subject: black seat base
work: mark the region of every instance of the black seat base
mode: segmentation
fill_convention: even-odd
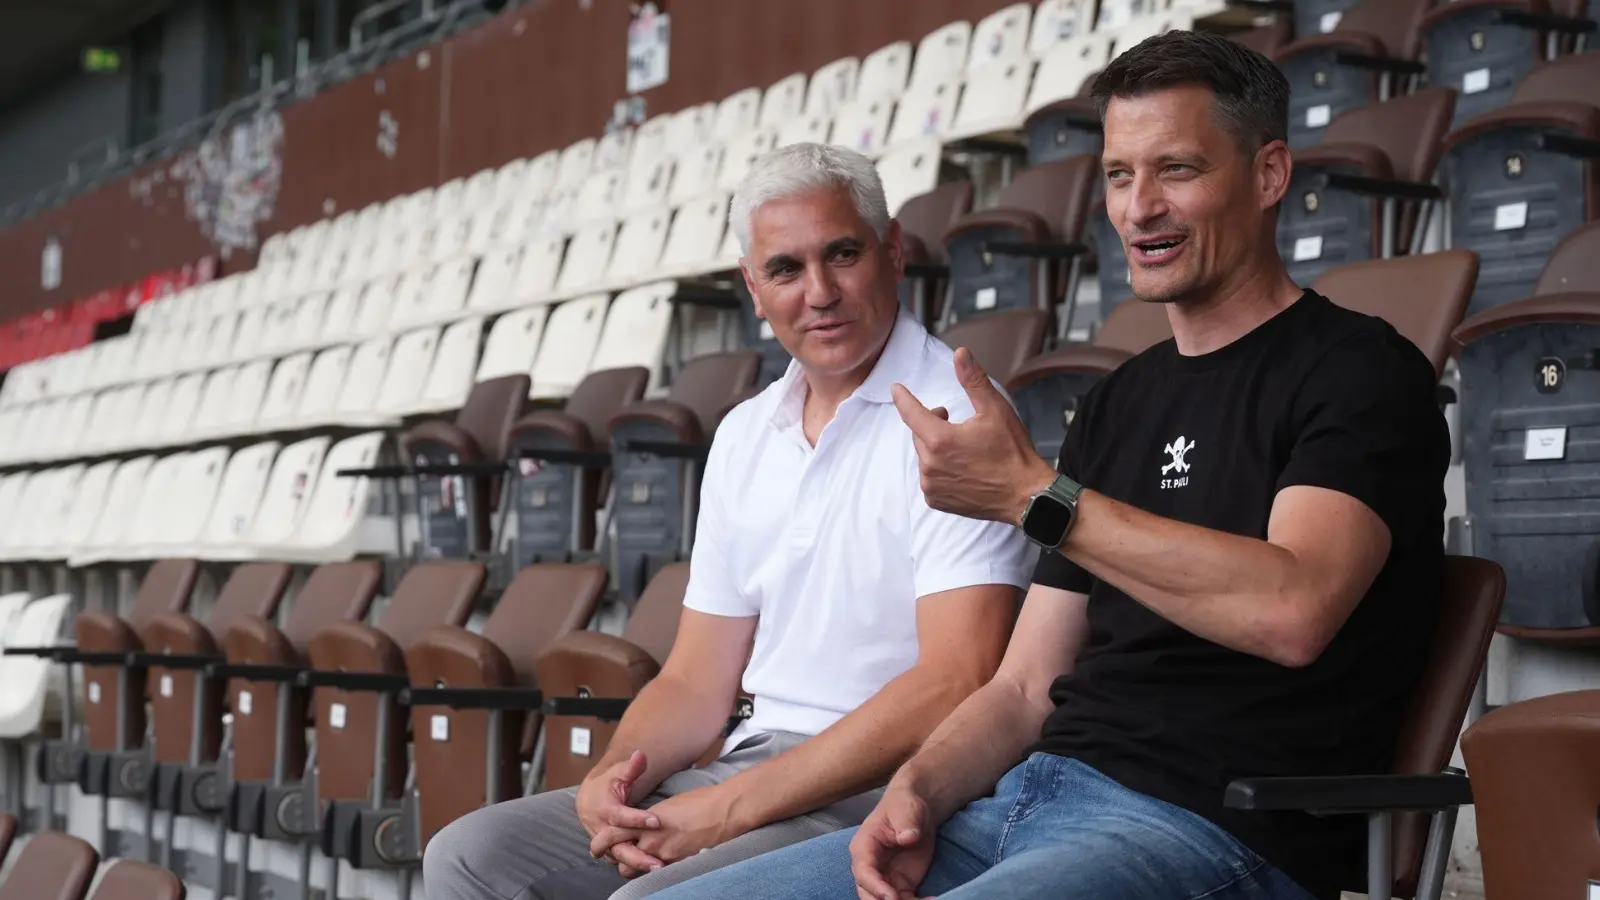
[[[81,784],[84,780],[85,755],[81,747],[74,742],[60,739],[43,741],[39,746],[35,760],[36,775],[42,784]]]
[[[79,788],[85,795],[98,796],[107,795],[110,776],[110,762],[113,754],[107,751],[81,750],[82,763],[79,772]]]
[[[264,823],[266,819],[267,797],[270,785],[264,782],[244,781],[226,786],[226,804],[223,810],[223,825],[228,831],[260,838],[265,837]]]
[[[271,840],[286,841],[295,841],[316,833],[316,819],[308,793],[302,784],[293,784],[280,786],[267,786],[264,792],[261,821],[260,837]]]
[[[155,772],[156,766],[145,749],[116,752],[109,754],[107,766],[106,791],[107,795],[114,798],[138,800],[144,802],[152,802],[152,793],[156,783]]]
[[[416,843],[409,838],[416,828],[404,805],[396,803],[375,809],[366,801],[337,800],[325,803],[319,840],[321,852],[328,857],[345,860],[355,869],[381,869],[410,865],[419,861],[411,849]]]
[[[179,815],[192,816],[208,816],[222,813],[227,806],[230,791],[220,765],[216,763],[209,763],[196,766],[178,766],[177,811]]]

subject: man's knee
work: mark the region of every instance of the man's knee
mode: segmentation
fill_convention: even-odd
[[[494,829],[483,827],[482,822],[486,810],[479,810],[452,822],[433,836],[426,845],[423,856],[423,877],[431,896],[448,897],[463,896],[459,891],[461,880],[472,877],[472,871],[480,871],[487,852],[487,843],[495,839]]]

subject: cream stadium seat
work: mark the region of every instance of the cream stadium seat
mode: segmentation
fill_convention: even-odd
[[[1010,5],[991,14],[977,23],[972,30],[968,56],[965,65],[969,77],[986,67],[1002,63],[1023,62],[1027,61],[1033,10],[1032,4],[1024,2]]]
[[[235,372],[228,394],[226,411],[219,419],[203,421],[208,425],[214,422],[217,436],[233,436],[251,433],[262,406],[270,381],[274,361],[270,359],[258,359],[242,366]]]
[[[853,96],[847,99],[853,103],[864,99],[873,100],[893,100],[898,98],[906,88],[911,71],[912,45],[907,41],[899,41],[880,48],[863,59],[859,67],[859,76]],[[842,113],[847,104],[841,104],[837,111]]]
[[[590,363],[604,327],[609,296],[605,294],[594,294],[561,303],[551,311],[531,374],[530,396],[536,398],[565,398],[590,370]]]
[[[236,366],[212,371],[206,376],[197,410],[192,420],[189,434],[190,440],[202,440],[218,432],[221,423],[228,414],[234,382],[242,366]]]
[[[654,269],[655,276],[666,278],[681,278],[730,269],[719,253],[727,226],[730,195],[724,192],[714,192],[684,203],[673,217],[666,244]]]
[[[722,144],[708,143],[693,148],[678,158],[669,195],[670,206],[679,206],[716,188],[722,164],[725,148]]]
[[[1017,130],[1024,124],[1023,108],[1029,93],[1034,66],[1032,60],[1022,57],[992,63],[969,72],[953,122],[946,132],[946,140],[952,141]]]
[[[712,140],[727,143],[758,126],[762,94],[758,88],[748,88],[728,96],[717,104],[714,124],[710,136]]]
[[[940,140],[930,137],[906,143],[877,161],[877,167],[890,211],[897,211],[910,199],[933,190],[938,185],[942,155]]]
[[[162,416],[157,440],[161,445],[170,445],[186,441],[195,423],[207,376],[206,372],[198,371],[179,377],[174,385],[167,408]]]
[[[402,334],[395,341],[383,382],[377,396],[374,411],[396,421],[419,402],[435,358],[440,336],[439,327],[426,327]]]
[[[344,424],[354,427],[385,427],[394,423],[393,418],[379,411],[378,400],[387,373],[395,342],[389,337],[378,337],[358,345],[352,354],[346,376],[334,407],[331,424]]]
[[[970,52],[973,30],[972,24],[965,21],[955,21],[942,26],[926,36],[918,43],[906,90],[933,83],[959,79],[962,72],[966,69]]]
[[[360,286],[345,286],[333,292],[329,299],[319,332],[318,345],[325,346],[356,340],[356,323],[360,310],[364,288]]]
[[[389,333],[405,276],[391,275],[370,281],[361,292],[361,298],[350,336],[359,340]]]
[[[894,101],[879,95],[863,92],[853,101],[842,108],[835,120],[829,143],[849,148],[874,159],[882,155],[888,136],[895,105]]]
[[[650,386],[660,385],[668,339],[672,332],[675,308],[672,300],[677,291],[677,283],[666,281],[651,283],[620,293],[611,301],[599,339],[583,373],[632,366],[642,366],[652,372]]]
[[[896,105],[882,153],[892,152],[902,144],[928,137],[944,140],[955,121],[962,90],[958,75],[939,79],[926,79],[909,87]]]
[[[492,313],[507,308],[512,284],[521,260],[523,249],[521,245],[507,247],[497,247],[486,252],[478,265],[467,301],[468,310],[479,313]]]
[[[402,410],[405,415],[440,413],[460,409],[465,402],[474,382],[474,375],[478,365],[478,351],[482,335],[483,318],[469,318],[454,323],[445,328],[439,338],[431,367],[417,399]]]
[[[183,555],[200,540],[217,500],[218,493],[230,460],[230,450],[223,445],[192,452],[175,471],[172,477],[172,491],[153,531],[134,551],[141,559],[155,559]]]
[[[345,386],[356,347],[352,345],[342,345],[322,350],[313,358],[299,404],[292,412],[287,428],[296,430],[326,426],[337,423],[337,404]]]
[[[567,247],[553,290],[545,295],[532,298],[532,302],[547,302],[565,299],[596,290],[603,284],[617,236],[618,228],[615,222],[602,222],[587,227],[574,235]],[[528,264],[530,257],[525,251],[524,266]],[[522,285],[517,284],[519,296]]]
[[[34,736],[41,732],[46,721],[59,718],[65,699],[65,670],[43,656],[0,656],[0,682],[6,689],[0,692],[0,739],[17,740]],[[73,605],[71,594],[59,593],[32,600],[22,607],[6,634],[5,643],[10,646],[25,647],[70,645],[71,638],[65,623]]]
[[[546,305],[512,311],[500,316],[491,328],[487,338],[475,377],[475,381],[484,381],[508,375],[530,374],[539,351],[540,343],[551,308]]]
[[[779,129],[788,121],[801,115],[805,108],[807,81],[806,74],[795,73],[769,86],[763,95],[756,123],[757,127],[775,130]]]
[[[166,378],[151,383],[144,393],[136,420],[136,428],[133,433],[131,446],[136,449],[160,446],[164,414],[169,407],[175,383],[174,379]]]
[[[323,333],[328,309],[332,296],[331,291],[320,290],[302,297],[296,304],[293,315],[293,324],[287,348],[289,352],[320,349],[323,345]]]
[[[383,432],[368,432],[344,439],[329,449],[314,485],[309,506],[291,537],[281,544],[266,548],[271,557],[291,562],[314,564],[342,561],[366,555],[391,556],[401,551],[393,511],[386,515],[375,515],[369,508],[375,498],[373,480],[365,477],[343,477],[340,471],[366,469],[377,466],[387,437]]]
[[[1022,111],[1025,116],[1058,101],[1080,96],[1089,88],[1089,79],[1110,61],[1112,44],[1109,34],[1098,33],[1085,33],[1053,43],[1041,58]]]
[[[408,270],[398,276],[389,313],[384,329],[392,333],[404,332],[426,321],[426,309],[429,286],[433,271],[425,266]]]
[[[672,211],[665,207],[657,207],[632,216],[622,224],[613,253],[603,279],[606,289],[617,290],[660,276],[658,264],[661,259],[673,219]]]
[[[77,548],[88,543],[109,500],[113,484],[123,463],[113,460],[108,460],[96,464],[87,469],[79,481],[66,519],[54,542],[50,559],[66,559],[71,557]]]
[[[316,436],[282,447],[275,457],[253,517],[246,527],[246,538],[211,550],[211,558],[232,559],[273,558],[274,549],[290,540],[302,522],[310,505],[312,490],[321,470],[332,439],[326,436]]]
[[[682,158],[695,148],[719,142],[714,139],[714,133],[718,106],[714,103],[705,103],[683,109],[674,114],[667,130],[667,152],[675,158]]]
[[[437,324],[454,320],[464,313],[473,278],[475,261],[470,258],[458,256],[450,260],[437,265],[429,278],[420,323],[425,324]]]
[[[83,565],[114,558],[117,551],[139,535],[138,521],[145,512],[141,504],[145,489],[156,472],[157,456],[145,455],[124,462],[115,473],[102,510],[86,540],[72,548],[73,553],[68,565]]]
[[[295,416],[304,398],[314,357],[309,350],[279,359],[273,370],[256,418],[253,431],[266,432],[294,427]]]
[[[249,534],[263,500],[268,479],[280,447],[278,441],[267,441],[242,448],[229,458],[216,491],[216,500],[192,546],[173,551],[173,556],[187,556],[205,560],[233,558]]]
[[[716,187],[730,192],[736,189],[757,160],[777,146],[778,129],[764,129],[748,130],[734,139],[729,141],[725,149]]]

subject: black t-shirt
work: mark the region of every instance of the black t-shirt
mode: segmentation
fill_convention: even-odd
[[[1422,352],[1381,319],[1354,313],[1309,290],[1293,304],[1240,339],[1211,353],[1185,358],[1170,339],[1125,363],[1084,396],[1064,443],[1058,468],[1094,491],[1160,516],[1264,540],[1275,494],[1294,484],[1343,491],[1374,509],[1391,530],[1392,550],[1373,586],[1326,650],[1310,666],[1291,668],[1218,645],[1182,629],[1056,553],[1043,554],[1034,579],[1039,584],[1088,594],[1089,638],[1071,674],[1060,677],[1050,690],[1055,706],[1034,749],[1080,759],[1128,787],[1209,817],[1317,896],[1337,897],[1336,883],[1357,868],[1364,846],[1364,817],[1234,811],[1221,806],[1225,787],[1234,777],[1386,773],[1405,704],[1420,672],[1440,596],[1443,552],[1443,479],[1449,460],[1449,435],[1437,402],[1437,378]]]

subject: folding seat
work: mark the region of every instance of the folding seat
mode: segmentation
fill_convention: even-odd
[[[1460,323],[1478,271],[1478,257],[1469,251],[1457,249],[1385,260],[1374,260],[1329,268],[1312,284],[1312,288],[1341,306],[1382,318],[1421,349],[1441,376],[1455,348],[1450,336]]]
[[[609,296],[605,294],[594,294],[562,302],[552,310],[546,323],[540,349],[531,373],[530,397],[536,399],[568,396],[578,382],[591,370],[591,363],[605,323]]]
[[[567,239],[560,235],[543,235],[532,239],[522,246],[508,290],[502,296],[497,308],[514,308],[534,303],[552,302],[558,298],[557,281],[564,269],[563,258],[569,255]],[[599,243],[599,248],[572,248],[571,253],[581,253],[599,257],[598,262],[589,258],[582,263],[591,272],[596,265],[603,266],[609,259],[609,231],[602,225],[591,240],[591,244]]]
[[[784,147],[799,143],[827,144],[833,127],[833,119],[830,114],[816,113],[806,113],[784,122],[777,130],[776,147]],[[706,148],[708,152],[714,148]]]
[[[284,350],[288,352],[314,350],[324,346],[323,335],[324,325],[332,295],[330,291],[319,291],[302,297],[295,303],[292,315],[292,322]]]
[[[222,749],[224,680],[208,677],[207,666],[226,661],[220,648],[229,629],[246,619],[274,619],[291,577],[292,567],[284,563],[245,563],[234,568],[221,588],[204,622],[177,609],[153,615],[142,628],[143,652],[130,655],[149,682],[150,740],[142,747],[113,757],[112,772],[123,782],[118,789],[170,814],[162,857],[163,864],[170,864],[176,816],[220,812],[224,798],[216,764]]]
[[[67,689],[69,666],[55,665],[49,649],[62,646],[62,633],[72,606],[72,595],[60,592],[28,601],[17,613],[6,633],[6,654],[0,657],[0,677],[7,688],[0,692],[0,740],[11,742],[40,739],[37,773],[44,784],[77,783],[81,751],[73,743],[72,727],[77,720],[76,695]],[[14,756],[7,766],[18,763]]]
[[[242,617],[222,632],[221,651],[227,663],[208,669],[208,676],[224,685],[225,702],[233,717],[231,753],[222,822],[226,830],[252,837],[275,839],[295,838],[315,830],[312,810],[283,803],[284,796],[296,794],[302,779],[314,769],[315,758],[308,759],[307,724],[308,689],[296,682],[296,675],[308,667],[311,637],[335,623],[364,621],[382,580],[381,566],[374,560],[323,564],[314,568],[301,587],[281,628],[265,618]],[[290,833],[284,828],[304,816],[301,834]]]
[[[403,332],[426,322],[426,306],[432,270],[426,267],[419,267],[407,271],[398,276],[386,322],[370,333],[393,332]]]
[[[269,476],[281,445],[276,441],[266,441],[241,448],[230,457],[216,492],[216,498],[202,529],[191,546],[184,549],[182,553],[204,560],[230,558],[239,545],[247,539],[263,500]]]
[[[844,107],[863,100],[879,101],[883,100],[894,101],[905,91],[910,76],[912,59],[912,47],[909,41],[899,41],[880,48],[862,59],[858,71],[858,79],[853,97],[847,98],[849,102],[840,108],[841,114]],[[938,68],[937,63],[930,63],[931,70]]]
[[[701,355],[681,367],[665,399],[640,401],[623,408],[608,422],[615,501],[610,518],[616,525],[618,589],[625,601],[636,598],[657,566],[687,557],[692,541],[700,474],[711,438],[724,415],[753,391],[760,365],[759,355],[754,350]]]
[[[254,422],[255,431],[266,432],[292,428],[295,414],[304,397],[313,360],[313,353],[306,351],[279,359],[274,367]]]
[[[938,337],[951,348],[966,347],[983,370],[993,378],[1003,383],[1028,360],[1042,352],[1049,329],[1050,318],[1048,313],[1035,309],[1016,309],[962,320],[945,329]]]
[[[190,453],[173,475],[174,489],[169,495],[166,506],[150,539],[142,544],[137,551],[142,557],[153,558],[187,551],[199,540],[212,511],[231,454],[227,446],[214,446]]]
[[[602,284],[609,289],[624,289],[660,276],[659,263],[668,237],[673,216],[670,208],[659,207],[637,213],[623,222],[616,238],[616,245],[602,279]]]
[[[706,143],[696,145],[675,158],[668,198],[668,205],[680,206],[717,189],[718,179],[722,168],[725,148],[723,144]],[[775,146],[784,146],[780,131],[780,138]],[[826,143],[825,129],[823,136],[818,142]],[[831,123],[831,118],[824,121]]]
[[[467,309],[472,312],[491,313],[506,308],[511,284],[521,260],[523,246],[519,244],[514,246],[503,246],[485,250],[477,268],[466,303]]]
[[[660,278],[684,278],[737,268],[736,260],[731,267],[720,252],[728,222],[730,195],[721,191],[706,194],[683,203],[672,217],[665,245],[651,274]]]
[[[842,106],[854,97],[860,76],[861,61],[854,57],[844,57],[824,65],[813,72],[807,84],[802,114],[830,119]]]
[[[574,234],[568,245],[552,292],[536,299],[536,302],[559,301],[604,288],[606,268],[612,257],[618,234],[618,227],[616,221],[605,221],[590,225]]]
[[[931,325],[939,314],[939,302],[949,272],[942,237],[957,221],[971,212],[973,193],[971,181],[960,179],[946,182],[931,190],[912,197],[899,205],[895,217],[900,226],[905,278],[902,282],[901,300],[924,325]]]
[[[203,385],[197,409],[192,419],[189,434],[190,439],[203,439],[211,435],[220,433],[222,423],[230,413],[233,385],[242,367],[235,366],[209,371]],[[94,416],[98,420],[103,420],[111,415],[109,408],[103,416]]]
[[[620,637],[589,631],[574,632],[552,642],[541,655],[536,666],[536,679],[545,698],[589,697],[612,701],[606,705],[623,708],[660,670],[675,640],[690,568],[686,561],[662,566],[635,603]],[[560,708],[544,715],[545,741],[544,789],[559,790],[580,784],[595,762],[606,752],[621,715],[620,708],[605,715],[573,715]],[[563,704],[581,709],[580,704]]]
[[[377,396],[376,405],[372,411],[392,419],[399,419],[418,402],[434,361],[441,332],[438,327],[425,327],[401,335],[394,343],[387,370]]]
[[[102,553],[121,544],[131,529],[132,520],[140,511],[140,503],[147,480],[156,461],[156,456],[148,455],[124,461],[117,469],[106,494],[105,503],[94,523],[94,527],[80,544],[74,547],[74,556],[68,561],[95,560]]]
[[[334,406],[333,415],[337,422],[354,427],[383,427],[392,422],[392,417],[382,411],[379,405],[379,396],[384,386],[395,343],[385,336],[369,340],[356,347],[350,358],[346,376]]]
[[[777,129],[750,129],[727,141],[716,186],[719,190],[734,192],[757,160],[777,147]]]
[[[713,126],[710,136],[712,140],[725,143],[730,142],[746,132],[758,127],[762,93],[759,88],[748,88],[730,95],[717,103]]]
[[[953,118],[945,130],[945,139],[954,142],[1017,129],[1023,122],[1023,108],[1029,93],[1034,65],[1024,57],[1008,59],[986,65],[969,72]]]
[[[338,425],[337,404],[344,390],[356,348],[346,345],[327,348],[316,354],[306,375],[298,404],[281,420],[268,421],[264,415],[259,424],[261,431],[292,430]],[[381,371],[374,377],[381,378]]]
[[[1432,178],[1456,93],[1449,88],[1436,88],[1343,112],[1326,129],[1321,143],[1295,150],[1292,179],[1278,214],[1277,247],[1296,283],[1307,285],[1328,267],[1348,262],[1384,258],[1418,250],[1434,205],[1445,197]]]
[[[657,385],[663,382],[668,367],[667,352],[670,338],[674,333],[677,287],[674,282],[653,282],[620,293],[611,301],[602,330],[585,372],[634,365],[644,365],[652,371],[652,384]]]
[[[1103,179],[1098,156],[1083,155],[1032,166],[1021,171],[997,196],[995,207],[970,214],[952,227],[943,238],[950,263],[950,301],[943,312],[946,323],[993,310],[1035,307],[1049,310],[1062,301],[1066,306],[1058,320],[1059,333],[1064,335],[1071,324],[1078,271],[1085,248],[1081,243],[1088,208]]]
[[[1014,371],[1004,383],[1041,456],[1055,460],[1081,397],[1102,377],[1127,360],[1172,336],[1165,305],[1140,302],[1122,303],[1107,315],[1092,343],[1070,343],[1042,355],[1032,357]]]
[[[150,383],[144,391],[132,436],[131,447],[144,448],[160,446],[159,436],[164,422],[164,415],[169,407],[174,385],[174,379],[165,378]],[[41,428],[41,433],[49,434],[54,422]],[[52,404],[49,411],[54,415],[58,409]]]
[[[1315,143],[1334,115],[1362,105],[1403,93],[1409,78],[1423,74],[1423,65],[1416,61],[1419,49],[1419,30],[1423,14],[1432,4],[1431,0],[1364,0],[1344,11],[1336,27],[1326,33],[1299,37],[1272,57],[1290,83],[1289,146],[1295,149]]]
[[[259,350],[262,338],[266,331],[267,309],[261,305],[243,309],[238,317],[232,343],[227,356],[227,362],[239,362],[251,360],[260,355]]]
[[[166,407],[162,414],[155,435],[155,440],[160,445],[173,444],[183,442],[195,421],[206,379],[208,373],[197,371],[179,377],[175,382]],[[80,421],[76,425],[64,423],[64,430],[80,434],[84,423]],[[85,408],[82,415],[86,418],[89,410]],[[78,415],[74,409],[73,418]]]
[[[227,411],[215,423],[216,430],[213,434],[231,436],[251,433],[256,419],[262,407],[271,376],[274,361],[269,358],[253,360],[235,371],[227,396]]]
[[[394,318],[394,311],[400,290],[404,283],[404,275],[390,275],[372,278],[361,291],[359,306],[349,336],[366,338],[388,333]]]
[[[0,900],[84,900],[100,860],[98,852],[88,842],[63,832],[47,831],[32,836],[21,848],[0,885]],[[182,900],[183,893],[115,895],[97,891],[94,900],[129,900],[133,897],[146,896],[163,900]],[[119,862],[111,868],[116,868],[137,863]],[[115,889],[122,879],[112,885]]]
[[[973,26],[967,21],[955,21],[944,25],[923,37],[918,43],[905,87],[908,91],[921,85],[952,80],[959,81],[972,53]]]
[[[1421,38],[1430,84],[1454,87],[1461,93],[1451,125],[1456,126],[1476,115],[1505,106],[1523,77],[1540,63],[1553,56],[1559,37],[1573,36],[1594,25],[1554,14],[1553,5],[1545,0],[1459,0],[1430,8],[1421,22]]]
[[[1509,590],[1498,630],[1519,640],[1561,642],[1591,641],[1600,634],[1600,607],[1595,600],[1595,558],[1600,519],[1587,497],[1600,472],[1581,439],[1597,418],[1593,406],[1596,337],[1600,332],[1600,272],[1594,265],[1600,250],[1600,225],[1591,224],[1573,233],[1555,249],[1529,297],[1490,307],[1472,316],[1456,330],[1462,390],[1460,402],[1467,506],[1471,519],[1472,552],[1491,557],[1505,567]]]
[[[846,147],[871,158],[882,156],[887,141],[896,100],[879,93],[860,92],[854,99],[843,106],[835,119],[830,138],[830,144]]]
[[[436,413],[460,409],[473,386],[483,323],[482,318],[471,318],[456,322],[445,328],[440,336],[432,364],[429,368],[420,393],[414,402],[402,408],[402,416]]]
[[[361,286],[347,286],[338,289],[330,296],[319,334],[318,343],[324,346],[357,338],[357,320],[360,312],[363,290]]]
[[[410,709],[416,803],[399,812],[365,818],[358,841],[359,853],[392,864],[408,857],[384,851],[395,845],[374,838],[394,829],[414,840],[396,843],[417,861],[432,836],[452,821],[482,806],[522,795],[521,762],[531,757],[541,722],[536,666],[541,652],[552,643],[583,628],[595,612],[606,588],[607,572],[600,564],[533,564],[519,571],[478,633],[447,624],[426,631],[406,650],[406,667],[411,683],[403,701]]]
[[[108,501],[111,488],[121,464],[115,460],[105,460],[86,469],[74,492],[71,507],[54,539],[51,558],[69,559],[78,547],[87,543]],[[0,487],[0,509],[16,507],[7,503]]]
[[[938,79],[928,79],[912,84],[900,98],[891,117],[890,127],[881,152],[890,152],[903,143],[925,137],[936,137],[942,142],[949,140],[949,132],[955,120],[962,89],[959,71]]]
[[[718,108],[716,103],[704,103],[682,109],[673,115],[667,129],[665,153],[679,159],[695,147],[709,144],[721,144],[713,137]]]
[[[1449,244],[1476,251],[1483,263],[1468,315],[1529,294],[1547,256],[1563,236],[1593,218],[1600,207],[1600,177],[1594,161],[1600,157],[1600,107],[1593,88],[1600,78],[1600,55],[1586,53],[1562,58],[1536,68],[1524,78],[1508,106],[1474,117],[1449,133],[1443,141],[1442,179],[1452,198],[1449,226]]]
[[[480,382],[507,375],[531,373],[549,312],[549,307],[532,307],[506,313],[496,318],[484,345],[474,380]]]
[[[362,555],[398,555],[403,547],[399,532],[401,525],[400,512],[395,504],[389,504],[388,516],[371,513],[371,478],[351,477],[341,473],[370,470],[384,462],[387,438],[383,432],[364,432],[341,440],[329,447],[310,494],[309,502],[292,535],[284,542],[258,548],[264,557],[311,564],[349,560]]]
[[[182,490],[182,473],[193,454],[189,451],[179,451],[157,458],[151,465],[137,491],[137,499],[131,504],[131,513],[123,529],[109,541],[80,552],[69,561],[69,565],[78,566],[100,561],[115,560],[138,560],[150,558],[142,551],[146,544],[157,544],[175,504],[174,499]]]

